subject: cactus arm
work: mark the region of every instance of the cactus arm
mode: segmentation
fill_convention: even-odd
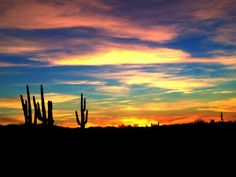
[[[81,125],[81,123],[79,119],[78,113],[79,112],[75,111],[76,119],[78,125]]]
[[[28,106],[28,120],[29,124],[32,124],[32,115],[31,104],[30,95],[29,86],[28,85],[26,86],[27,92]]]
[[[22,95],[20,95],[21,102],[22,106],[22,109],[24,114],[25,120],[25,124],[27,121],[27,101],[25,105],[24,99]]]
[[[46,119],[46,111],[44,98],[43,85],[40,86],[41,94],[41,99],[42,111],[42,115],[43,119]]]
[[[52,101],[48,101],[48,121],[47,122],[49,126],[52,126],[54,122],[53,118],[53,114],[52,109],[53,111],[53,105]]]
[[[38,109],[36,101],[35,96],[33,96],[33,103],[35,112],[34,115],[34,125],[37,125]]]
[[[84,97],[84,104],[83,111],[86,111],[86,99]]]
[[[88,110],[86,110],[86,111],[85,124],[88,122]]]

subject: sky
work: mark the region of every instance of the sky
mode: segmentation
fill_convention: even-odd
[[[74,110],[80,110],[80,94],[83,93],[87,100],[87,107],[89,111],[89,121],[87,126],[119,126],[123,125],[148,126],[159,122],[161,125],[192,122],[201,119],[205,121],[220,121],[220,112],[224,112],[225,121],[236,121],[236,5],[235,0],[135,0],[49,0],[0,0],[0,124],[24,124],[24,118],[19,97],[21,93],[26,96],[26,84],[30,87],[31,94],[40,99],[40,84],[44,85],[45,99],[53,101],[54,107],[53,112],[56,125],[68,127],[77,127]]]

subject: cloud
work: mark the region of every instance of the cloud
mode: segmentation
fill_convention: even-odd
[[[25,66],[29,66],[29,64],[20,64],[14,63],[4,62],[0,61],[0,67],[14,67]]]
[[[21,107],[21,105],[20,98],[16,99],[18,98],[0,98],[0,108],[9,108],[20,109]]]
[[[176,102],[163,102],[159,101],[156,103],[144,103],[141,105],[126,106],[125,110],[130,111],[143,111],[141,110],[150,111],[174,111],[181,110],[183,111],[187,109],[195,109],[203,106],[207,103],[201,101],[193,100],[182,100],[178,101],[178,105]]]
[[[217,101],[208,102],[208,108],[204,109],[199,109],[202,110],[210,110],[220,112],[236,112],[236,98],[230,98],[226,99]]]
[[[212,40],[218,43],[225,45],[232,45],[236,46],[236,24],[226,24],[228,25],[224,25],[218,28],[212,38]]]
[[[46,100],[50,100],[54,102],[52,103],[58,103],[69,102],[77,99],[81,97],[77,95],[66,94],[60,93],[45,93],[44,96]],[[6,108],[21,109],[22,106],[21,105],[20,97],[16,98],[0,98],[0,108]],[[31,94],[31,98],[34,95],[35,95],[36,99],[40,100],[41,99],[40,94],[35,94]],[[22,96],[26,97],[25,95]],[[32,99],[31,102],[32,104]]]
[[[105,85],[107,86],[101,86],[96,89],[98,92],[101,92],[109,94],[120,94],[124,93],[123,94],[127,92],[128,90],[129,92],[129,87],[123,85],[119,86],[111,86]]]
[[[65,28],[76,27],[85,27],[94,28],[98,29],[111,36],[117,37],[128,38],[135,38],[143,40],[147,40],[159,42],[163,42],[171,40],[177,37],[178,33],[176,28],[172,25],[162,25],[142,26],[137,24],[133,21],[131,21],[126,18],[122,18],[112,15],[112,7],[106,4],[102,1],[89,1],[89,3],[83,0],[57,3],[44,2],[37,0],[29,1],[25,0],[20,2],[14,1],[11,3],[7,1],[4,2],[4,6],[0,9],[4,9],[4,13],[1,14],[0,28],[6,28],[35,29]],[[10,9],[5,7],[11,5],[13,6]]]
[[[76,80],[72,81],[55,81],[56,84],[60,84],[71,85],[96,85],[94,86],[101,85],[105,85],[106,82],[98,81],[81,80]]]
[[[188,76],[181,76],[169,74],[154,72],[150,72],[139,70],[128,70],[126,71],[121,71],[110,73],[106,73],[98,74],[95,76],[108,79],[114,79],[118,80],[121,84],[128,86],[135,85],[144,85],[147,87],[153,87],[165,89],[169,92],[177,92],[190,93],[196,89],[204,88],[209,87],[213,87],[219,84],[219,83],[226,82],[234,79],[230,78],[195,78]]]
[[[22,124],[23,122],[23,120],[20,115],[3,115],[5,116],[0,115],[0,125],[16,124]]]
[[[235,93],[235,91],[225,90],[221,90],[217,91],[214,91],[211,93],[216,94],[230,94]]]
[[[223,19],[227,19],[230,15],[230,14],[236,6],[234,0],[223,0],[225,1],[219,0],[211,0],[206,3],[203,3],[206,1],[197,1],[193,2],[193,7],[195,8],[195,12],[194,10],[192,16],[199,20],[210,20]]]
[[[208,58],[196,58],[190,59],[190,62],[203,63],[212,63],[224,65],[228,66],[233,67],[236,65],[236,55],[231,55],[229,56],[219,56]],[[188,61],[186,60],[185,60],[186,62]]]
[[[66,94],[60,93],[47,93],[45,94],[44,95],[44,96],[46,100],[50,100],[54,102],[52,103],[58,103],[69,102],[77,99],[81,97],[77,95]],[[36,99],[38,99],[40,102],[41,97],[40,94],[33,94],[31,95],[35,95]]]
[[[100,48],[95,52],[91,54],[80,55],[70,56],[62,56],[56,59],[48,60],[52,65],[110,65],[131,64],[146,64],[169,63],[177,63],[190,56],[190,54],[181,50],[176,49],[162,48],[153,48],[142,46],[136,46],[130,45],[129,49],[127,45],[117,45],[115,48],[111,47],[104,48]]]
[[[7,35],[4,35],[0,34],[1,39],[0,44],[0,53],[7,54],[18,54],[34,52],[45,50],[45,47],[36,41],[31,40],[27,40],[20,37],[16,37]]]

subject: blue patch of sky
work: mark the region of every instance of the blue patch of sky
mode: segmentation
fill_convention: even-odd
[[[57,38],[60,39],[75,38],[73,37],[80,38],[87,38],[94,37],[96,36],[98,31],[96,28],[78,27],[75,27],[71,28],[62,28],[44,29],[29,30],[13,29],[0,29],[0,33],[4,35],[14,36],[15,37],[19,37],[27,39],[35,39],[35,40],[44,38],[57,39]]]
[[[32,56],[33,55],[18,54],[14,55],[10,54],[0,54],[0,61],[8,63],[21,64],[27,64],[29,63],[28,58]]]

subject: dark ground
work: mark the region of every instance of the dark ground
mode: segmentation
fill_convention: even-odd
[[[206,172],[216,172],[222,170],[224,165],[228,166],[225,172],[234,171],[236,147],[235,143],[236,137],[236,122],[222,122],[220,123],[208,124],[205,123],[161,126],[141,128],[135,127],[115,128],[111,127],[103,128],[88,128],[83,131],[78,128],[71,128],[55,127],[47,128],[39,126],[37,127],[29,127],[22,125],[16,125],[0,126],[0,148],[2,165],[1,170],[5,167],[17,167],[20,165],[23,170],[23,175],[29,168],[42,169],[44,171],[57,172],[65,170],[69,173],[72,171],[78,173],[84,168],[90,168],[85,174],[93,176],[94,172],[101,175],[105,172],[113,176],[116,174],[124,175],[126,171],[139,176],[139,171],[146,171],[146,177],[153,173],[158,175],[161,170],[165,172],[165,176],[169,176],[173,172],[179,175],[183,172],[191,176],[199,176]],[[192,172],[188,174],[188,169]]]

